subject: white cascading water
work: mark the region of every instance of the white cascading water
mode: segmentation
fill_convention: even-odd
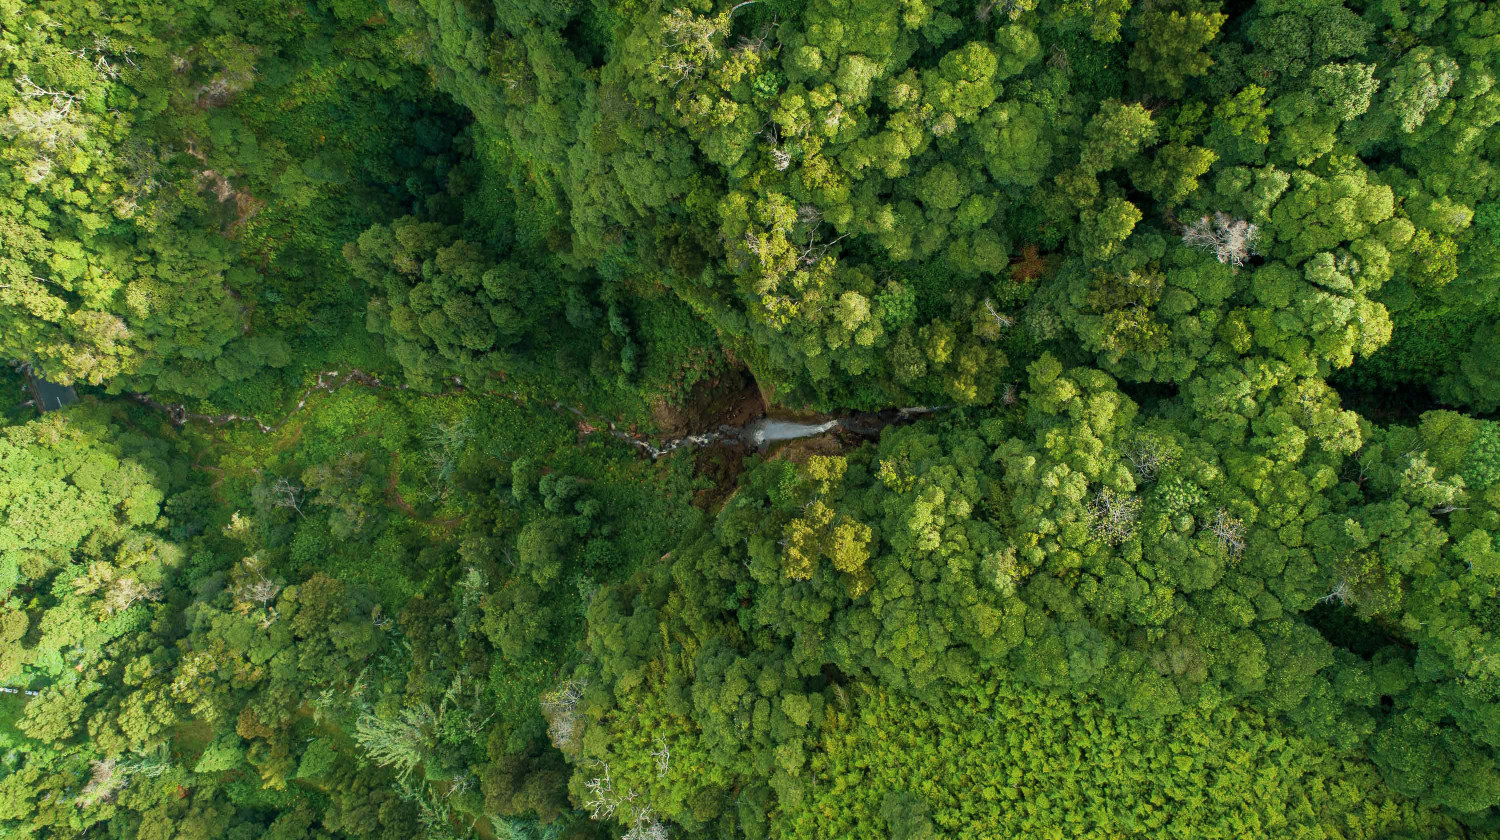
[[[764,418],[751,425],[748,431],[747,440],[753,445],[758,447],[773,442],[814,436],[828,431],[839,425],[839,420],[831,420],[821,423],[810,423]]]

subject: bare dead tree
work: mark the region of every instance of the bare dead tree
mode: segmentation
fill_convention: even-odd
[[[761,241],[752,230],[746,230],[744,241],[744,246],[749,253],[758,259],[760,258],[763,250],[763,246]]]
[[[844,113],[844,105],[840,102],[835,102],[829,108],[824,118],[824,125],[828,130],[835,131],[841,126]]]
[[[0,133],[9,141],[32,149],[35,155],[25,166],[23,176],[28,183],[39,184],[48,178],[55,166],[51,153],[77,145],[86,137],[86,130],[83,124],[73,118],[75,107],[84,104],[84,95],[65,90],[44,87],[36,82],[25,72],[16,76],[14,80],[21,98],[26,102],[42,106],[19,104],[12,106],[0,121]]]
[[[565,752],[570,752],[579,733],[576,711],[588,683],[586,681],[570,679],[554,690],[544,695],[541,700],[541,708],[549,723],[548,731],[554,745]],[[606,764],[605,780],[608,780]]]
[[[116,62],[121,62],[133,69],[139,69],[132,57],[135,53],[134,47],[127,45],[117,48],[108,36],[98,35],[91,44],[72,51],[71,54],[86,61],[91,61],[93,68],[100,78],[112,80],[118,79],[121,73],[121,66]]]
[[[1367,467],[1363,459],[1351,460],[1345,470],[1344,476],[1354,483],[1358,487],[1363,488],[1363,486],[1369,479],[1367,471]]]
[[[669,770],[670,762],[670,749],[663,739],[658,737],[653,741],[657,749],[649,753],[655,761],[657,776],[659,778],[664,778]]]
[[[583,804],[593,820],[604,820],[628,814],[630,827],[620,840],[667,840],[669,833],[649,805],[641,801],[640,795],[632,789],[616,790],[610,772],[609,763],[595,760],[595,765],[600,768],[600,774],[584,783],[587,793]]]
[[[158,589],[146,585],[133,576],[126,575],[115,579],[108,591],[105,600],[105,611],[110,614],[121,612],[138,601],[159,599],[160,594]]]
[[[302,488],[285,478],[278,478],[270,487],[271,502],[274,507],[290,509],[294,510],[299,517],[306,518],[300,508],[304,492]]]
[[[29,185],[37,185],[45,182],[52,172],[54,164],[50,157],[40,153],[24,168],[23,177]]]
[[[751,36],[742,36],[736,49],[756,54],[765,51],[766,43],[778,27],[777,16],[773,13],[771,19],[763,25]]]
[[[1214,535],[1221,549],[1232,558],[1238,558],[1244,551],[1246,544],[1246,529],[1243,521],[1233,516],[1225,508],[1221,508],[1216,511],[1213,521],[1208,525],[1208,530]]]
[[[75,105],[82,104],[85,95],[72,93],[64,90],[55,90],[42,87],[32,80],[28,74],[22,73],[15,78],[22,97],[28,99],[50,99],[54,109],[60,112],[61,116],[67,116]]]
[[[655,815],[652,809],[647,806],[641,806],[636,811],[632,820],[630,828],[621,840],[668,840],[668,831]]]
[[[266,607],[274,600],[281,590],[281,585],[268,578],[261,572],[257,578],[247,584],[244,590],[244,596],[246,600],[258,604],[262,607]]]
[[[990,298],[986,298],[983,302],[987,315],[1002,329],[1008,329],[1015,325],[1015,319],[1009,316],[996,310],[993,302]]]
[[[700,70],[700,65],[681,53],[670,53],[658,61],[656,65],[666,83],[670,86],[675,87],[695,75]]]
[[[127,783],[128,777],[115,758],[92,761],[90,767],[90,778],[74,801],[75,805],[80,808],[87,808],[97,804],[111,800]]]
[[[600,820],[611,818],[627,800],[625,796],[616,794],[611,777],[608,762],[595,762],[601,769],[601,774],[587,781],[585,787],[588,792],[583,805],[589,810],[591,819]]]
[[[784,171],[789,167],[792,161],[792,155],[783,148],[778,125],[773,121],[768,121],[757,136],[765,136],[769,141],[771,148],[769,154],[773,167],[779,171]],[[799,207],[799,218],[801,209]]]
[[[283,586],[266,574],[268,564],[264,555],[257,553],[244,558],[232,572],[233,585],[231,591],[239,612],[246,613],[257,608],[263,611],[261,627],[268,627],[276,621],[277,615],[273,603]]]
[[[1339,579],[1327,594],[1318,600],[1321,603],[1344,605],[1351,603],[1353,599],[1348,581],[1344,579]]]
[[[842,235],[829,242],[823,242],[817,238],[817,230],[809,231],[809,240],[798,257],[799,264],[806,266],[815,265],[822,260],[829,250],[849,234]]]
[[[1096,494],[1089,507],[1089,527],[1094,537],[1111,545],[1115,545],[1126,541],[1133,535],[1142,507],[1142,501],[1135,496],[1119,493],[1108,487],[1103,487]]]
[[[662,32],[666,40],[663,56],[656,66],[662,81],[675,86],[700,72],[705,64],[718,58],[719,50],[715,40],[723,35],[728,23],[728,18],[701,18],[684,8],[678,8],[662,18]]]
[[[1210,216],[1206,215],[1184,228],[1182,240],[1192,246],[1211,251],[1219,262],[1237,267],[1242,266],[1255,251],[1259,235],[1258,226],[1245,220],[1235,219],[1224,212],[1217,212]]]
[[[1172,464],[1173,457],[1163,442],[1154,435],[1137,435],[1122,453],[1132,465],[1138,477],[1143,481],[1149,482],[1156,480],[1161,471]]]

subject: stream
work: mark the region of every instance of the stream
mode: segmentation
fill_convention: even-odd
[[[948,407],[910,407],[844,415],[813,421],[767,414],[742,426],[721,425],[716,430],[654,442],[645,436],[620,429],[612,421],[598,421],[577,408],[558,401],[551,403],[552,410],[569,412],[579,418],[585,434],[597,429],[627,443],[654,460],[681,448],[717,445],[740,445],[763,452],[776,443],[816,436],[839,428],[861,437],[876,437],[885,426],[907,422],[941,411]],[[377,377],[356,369],[344,372],[333,370],[320,372],[314,383],[301,393],[295,407],[279,423],[269,424],[254,416],[233,414],[207,414],[191,412],[183,404],[163,403],[141,392],[131,396],[139,403],[166,414],[170,422],[180,427],[192,421],[214,426],[241,423],[252,424],[265,434],[273,433],[289,422],[290,417],[305,407],[310,397],[317,392],[329,393],[349,385],[380,389],[411,390],[407,384],[387,384]],[[431,395],[439,397],[467,391],[459,377],[452,377],[452,389]],[[486,391],[522,403],[527,400],[517,391],[510,394]]]
[[[642,436],[620,430],[612,422],[606,425],[611,435],[632,445],[654,460],[683,447],[703,447],[715,445],[740,445],[763,453],[776,443],[817,436],[836,429],[841,429],[862,437],[875,437],[888,425],[907,422],[942,410],[947,407],[909,407],[840,416],[818,422],[766,415],[741,426],[720,425],[717,430],[667,439],[658,444]],[[577,409],[554,403],[554,408],[569,411],[586,420],[585,415]]]

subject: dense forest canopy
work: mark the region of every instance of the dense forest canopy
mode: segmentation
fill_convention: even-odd
[[[1500,5],[1461,0],[0,0],[0,435],[0,837],[176,840],[827,838],[1300,838],[1331,840],[1500,837]],[[77,389],[79,402],[55,409],[34,399],[41,382]],[[768,413],[794,442],[765,444]]]

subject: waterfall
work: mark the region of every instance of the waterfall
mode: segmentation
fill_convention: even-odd
[[[839,420],[835,419],[820,423],[810,423],[764,418],[752,424],[747,430],[746,440],[753,445],[759,447],[773,442],[814,436],[829,431],[839,425]]]

